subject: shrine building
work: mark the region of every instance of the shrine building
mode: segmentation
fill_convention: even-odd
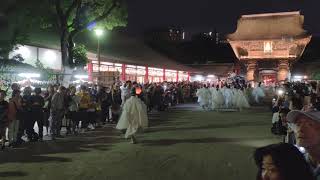
[[[242,15],[238,21],[237,28],[234,33],[227,35],[227,39],[240,63],[244,63],[246,67],[246,77],[248,81],[255,82],[261,81],[267,85],[271,83],[282,82],[290,78],[290,66],[301,57],[307,45],[310,41],[312,36],[303,29],[304,17],[298,10],[294,12],[268,13],[264,14]]]

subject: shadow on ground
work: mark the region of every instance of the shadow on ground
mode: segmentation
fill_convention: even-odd
[[[196,143],[194,144],[201,143],[231,143],[247,141],[259,140],[263,140],[267,138],[263,137],[265,138],[217,138],[214,137],[210,138],[192,139],[169,139],[151,140],[142,140],[141,143],[142,145],[151,146],[166,146],[178,144],[183,143]]]
[[[27,143],[18,148],[12,149],[7,149],[0,153],[0,164],[9,163],[30,163],[53,162],[70,162],[73,160],[69,158],[59,157],[53,157],[49,154],[68,153],[75,153],[88,152],[94,150],[106,151],[110,149],[115,142],[119,142],[119,138],[114,137],[115,132],[107,132],[98,130],[97,132],[93,131],[73,137],[68,137],[53,141],[38,142],[32,143]]]
[[[8,171],[6,172],[0,172],[0,177],[4,177],[2,178],[9,177],[21,177],[29,175],[28,174],[24,172],[18,171]]]
[[[180,127],[172,126],[156,128],[152,128],[152,127],[146,130],[145,133],[149,133],[161,131],[175,131],[196,130],[215,129],[225,128],[229,128],[245,126],[247,127],[260,126],[265,126],[268,124],[265,122],[253,122],[249,121],[251,122],[243,122],[224,124],[212,124],[203,126],[195,127]],[[168,125],[172,125],[171,124],[167,122],[166,124]],[[181,124],[184,125],[186,124],[182,122]],[[166,122],[162,123],[165,124],[165,123]],[[176,125],[178,124],[173,124]]]

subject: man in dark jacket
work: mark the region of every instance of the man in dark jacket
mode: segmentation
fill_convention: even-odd
[[[38,134],[38,138],[37,136],[33,129],[33,128],[31,129],[34,136],[33,136],[31,140],[34,141],[39,140],[37,139],[42,140],[43,136],[43,129],[44,119],[43,115],[44,99],[40,94],[41,94],[41,88],[35,88],[34,92],[36,94],[31,97],[31,101],[32,105],[31,106],[32,118],[33,122],[32,123],[32,128],[33,127],[35,122],[37,122],[39,131]]]

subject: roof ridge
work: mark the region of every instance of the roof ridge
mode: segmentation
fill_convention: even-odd
[[[254,14],[246,15],[242,15],[241,18],[249,18],[264,17],[277,16],[281,16],[296,15],[300,15],[300,11],[289,11],[291,12],[286,12],[270,13],[264,13]]]

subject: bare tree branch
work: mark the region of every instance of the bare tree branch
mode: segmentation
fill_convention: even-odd
[[[79,2],[76,4],[76,15],[71,24],[67,26],[69,27],[67,28],[71,28],[74,27],[77,22],[78,19],[79,21],[79,16],[78,18],[80,9],[81,8],[82,0],[75,0]]]
[[[64,13],[61,6],[61,1],[59,0],[55,0],[55,6],[57,14],[59,17],[61,25],[65,19]]]
[[[71,5],[66,12],[65,17],[68,18],[69,18],[70,15],[73,10],[80,4],[81,6],[82,0],[73,0],[73,1]]]

